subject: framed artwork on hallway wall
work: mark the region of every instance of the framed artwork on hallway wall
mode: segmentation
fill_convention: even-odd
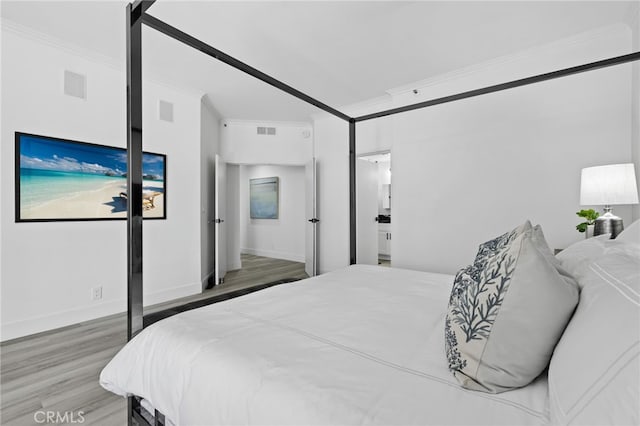
[[[279,205],[279,177],[269,177],[267,178],[262,178],[250,179],[250,219],[278,219]]]

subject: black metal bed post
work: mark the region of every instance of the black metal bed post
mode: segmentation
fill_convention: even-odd
[[[143,329],[143,317],[142,296],[143,292],[142,245],[142,138],[142,63],[141,59],[142,39],[142,25],[141,18],[143,11],[142,2],[135,4],[129,4],[126,9],[126,44],[127,56],[126,60],[127,90],[127,243],[127,339],[130,340]],[[129,426],[133,424],[135,401],[129,396],[127,421]]]
[[[141,48],[142,34],[141,17],[142,11],[140,3],[135,9],[133,4],[127,7],[127,196],[127,228],[128,250],[127,254],[128,320],[127,336],[129,340],[142,330],[142,287],[143,283],[142,258],[142,98]]]
[[[356,122],[353,118],[349,120],[349,178],[350,196],[349,200],[350,208],[350,265],[356,264],[356,249],[357,245],[356,218],[356,167]]]

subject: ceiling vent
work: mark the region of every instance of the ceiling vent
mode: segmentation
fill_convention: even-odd
[[[257,134],[260,135],[276,135],[276,128],[274,127],[257,127]]]
[[[159,119],[163,121],[169,122],[173,122],[174,121],[173,116],[173,103],[162,100],[160,100],[159,103]]]
[[[65,70],[64,75],[64,94],[74,97],[82,99],[86,99],[86,76],[84,75]]]

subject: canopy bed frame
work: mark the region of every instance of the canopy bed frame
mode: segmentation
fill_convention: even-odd
[[[414,110],[514,88],[640,60],[640,51],[632,53],[516,80],[360,116],[352,117],[286,84],[146,13],[156,0],[137,0],[127,6],[126,16],[127,70],[127,162],[128,167],[127,186],[130,201],[127,208],[127,254],[128,270],[127,275],[128,297],[128,341],[144,329],[143,314],[143,255],[142,150],[142,28],[143,24],[231,66],[320,109],[348,123],[349,133],[349,172],[350,264],[356,264],[356,123]],[[150,423],[140,416],[139,403],[134,397],[129,397],[129,425],[133,421]],[[154,424],[164,424],[164,418],[161,413],[156,413]]]

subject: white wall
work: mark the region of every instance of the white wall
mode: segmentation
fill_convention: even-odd
[[[312,157],[313,141],[312,126],[308,123],[296,123],[262,122],[225,120],[222,130],[221,154],[225,162],[239,164],[270,164],[305,165]],[[257,135],[257,126],[276,127],[276,135]]]
[[[214,274],[215,258],[215,225],[213,221],[215,214],[214,205],[215,155],[220,152],[220,115],[204,95],[201,99],[201,109],[200,122],[201,128],[200,143],[200,200],[201,252],[201,275],[202,289],[206,288],[209,278]]]
[[[323,273],[349,265],[349,174],[348,163],[349,157],[348,144],[348,124],[344,121],[332,116],[322,116],[314,120],[315,150],[316,164],[317,198],[316,202],[317,216],[320,221],[317,225],[317,268],[319,273]]]
[[[226,228],[227,271],[237,270],[242,267],[240,254],[242,249],[241,228],[241,224],[247,219],[242,217],[240,208],[241,204],[240,202],[241,198],[240,166],[235,164],[227,164],[227,172],[226,177],[227,181],[226,200],[226,215],[225,220]]]
[[[305,168],[300,166],[253,165],[255,166],[240,166],[239,180],[240,192],[240,235],[243,253],[301,262],[305,262]],[[251,219],[249,213],[249,179],[273,177],[279,177],[279,219]]]
[[[625,65],[388,117],[376,128],[368,122],[357,125],[358,153],[391,148],[393,161],[392,240],[393,264],[398,267],[452,273],[471,262],[479,243],[503,233],[527,219],[542,224],[551,246],[561,248],[582,237],[576,232],[580,169],[587,166],[631,161],[631,92],[631,65]],[[404,105],[627,53],[631,50],[631,32],[625,25],[618,25],[477,66],[390,92],[394,106]],[[314,122],[316,153],[319,162],[320,216],[320,271],[324,272],[348,264],[349,225],[348,220],[348,143],[346,122],[320,115]],[[614,210],[629,223],[632,210],[628,207],[619,207]]]
[[[2,37],[2,144],[1,148],[2,230],[1,242],[2,266],[1,275],[2,341],[126,310],[126,221],[14,223],[14,131],[20,131],[120,147],[126,147],[126,81],[123,69],[74,54],[70,50],[23,35],[3,22]],[[144,149],[167,154],[167,220],[144,221],[144,248],[145,304],[155,303],[200,291],[200,172],[198,155],[200,151],[200,98],[153,83],[144,82]],[[84,101],[61,94],[64,69],[87,75],[88,99]],[[159,122],[157,116],[159,98],[174,103],[174,123]],[[91,302],[91,287],[103,286],[103,299]]]
[[[291,166],[303,166],[311,160],[313,153],[313,130],[310,123],[233,120],[224,120],[221,130],[221,153],[223,160],[228,163],[227,174],[227,263],[228,271],[241,268],[240,252],[304,262],[304,205],[305,201],[304,182],[304,168]],[[248,212],[249,189],[248,176],[257,177],[281,176],[281,217],[277,220],[250,220]],[[257,135],[257,126],[276,128],[276,135]]]
[[[505,232],[527,219],[542,225],[551,247],[562,248],[579,239],[575,226],[578,222],[580,169],[592,165],[631,161],[631,128],[630,113],[631,74],[629,65],[587,73],[399,115],[396,120],[393,152],[394,170],[393,219],[392,223],[394,266],[451,273],[471,262],[479,243]],[[421,95],[428,98],[469,86],[481,87],[496,79],[506,80],[627,53],[630,48],[629,28],[619,25],[582,38],[537,51],[421,90]],[[629,222],[630,208],[619,207],[614,210]],[[414,98],[413,93],[397,94],[399,102]]]
[[[349,128],[348,123],[338,118],[323,113],[314,117],[314,154],[317,164],[317,216],[320,221],[317,225],[318,272],[323,273],[349,265]],[[393,122],[389,117],[358,124],[356,130],[357,142],[356,151],[357,155],[391,149],[392,142]],[[343,108],[343,113],[356,116],[391,108],[390,98],[385,96],[365,103]]]
[[[632,157],[635,164],[637,183],[638,188],[640,189],[640,60],[633,63],[632,110]],[[635,3],[634,7],[629,15],[631,19],[629,23],[632,30],[633,51],[636,52],[640,51],[640,3]],[[633,206],[633,219],[636,220],[640,219],[640,204]]]

